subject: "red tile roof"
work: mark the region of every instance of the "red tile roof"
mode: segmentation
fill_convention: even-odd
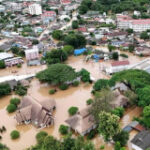
[[[142,131],[146,129],[141,125],[139,123],[138,125],[133,128],[137,130],[139,131]]]
[[[116,61],[110,64],[114,67],[115,66],[120,66],[129,65],[130,64],[128,60],[126,61]]]
[[[78,31],[85,32],[87,31],[86,27],[82,27],[78,28]]]

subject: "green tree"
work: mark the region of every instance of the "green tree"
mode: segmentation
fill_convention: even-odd
[[[0,144],[0,150],[9,150],[9,148],[5,145],[1,143]]]
[[[112,139],[113,136],[120,132],[119,122],[118,124],[118,122],[120,118],[117,116],[107,112],[102,111],[101,113],[100,111],[99,118],[99,125],[98,129],[99,133],[103,136],[106,141],[110,141],[108,140]]]
[[[108,45],[108,48],[110,52],[116,49],[116,47],[112,45]]]
[[[81,34],[71,34],[73,33],[69,34],[66,36],[65,36],[64,40],[65,44],[70,45],[71,45],[75,48],[84,47],[86,45],[86,41],[85,37]]]
[[[81,71],[79,73],[80,77],[81,75],[81,80],[84,82],[89,82],[90,80],[90,72],[89,72],[85,69],[81,69]]]
[[[46,55],[44,59],[46,60],[47,64],[54,64],[64,62],[66,59],[67,61],[68,56],[66,52],[61,49],[55,49],[51,50],[51,51],[46,53]]]
[[[144,106],[143,115],[142,121],[146,127],[150,128],[150,106],[146,106],[145,108]]]
[[[133,29],[130,28],[126,30],[128,33],[128,34],[132,34],[133,33]]]
[[[69,127],[64,125],[60,125],[59,130],[59,132],[63,135],[67,134],[69,129]]]
[[[124,112],[124,108],[122,107],[118,107],[114,109],[113,108],[112,112],[115,116],[116,115],[121,118],[123,116]]]
[[[107,89],[102,89],[101,91],[96,93],[95,95],[95,99],[92,104],[90,111],[90,112],[94,117],[96,122],[99,122],[99,115],[102,111],[111,112],[112,110],[112,102],[113,102],[115,98],[113,92],[111,90]]]
[[[76,79],[77,76],[75,70],[71,67],[67,65],[63,64],[54,64],[50,66],[45,70],[38,73],[37,73],[36,77],[41,81],[44,82],[48,82],[50,84],[56,85],[60,85],[66,83],[68,81],[74,81],[72,80]]]
[[[144,88],[138,89],[137,88],[137,92],[139,100],[138,102],[139,106],[140,106],[144,107],[149,105],[150,103],[150,93],[149,95],[150,91],[150,86],[145,86]]]
[[[118,52],[113,52],[112,57],[114,60],[118,60],[119,56]]]
[[[0,97],[3,96],[7,95],[11,93],[11,89],[9,84],[5,83],[1,83],[0,86]]]
[[[117,141],[115,144],[114,150],[121,150],[121,146],[120,142]]]
[[[119,133],[114,135],[113,137],[113,141],[116,142],[118,141],[119,142],[121,146],[125,146],[127,143],[129,139],[129,133],[125,131],[121,130],[121,132],[119,132]]]
[[[18,98],[11,98],[10,103],[16,105],[16,106],[20,103],[20,99]]]
[[[6,109],[8,113],[11,113],[16,111],[17,107],[17,106],[13,104],[9,104]]]
[[[35,45],[39,44],[39,41],[38,40],[34,40],[33,39],[32,44]]]
[[[72,23],[72,27],[73,29],[77,29],[78,27],[78,21],[76,20],[75,19]]]
[[[36,140],[38,144],[42,144],[47,136],[48,136],[47,132],[43,131],[40,131],[40,132],[36,134]]]
[[[0,69],[4,69],[6,66],[4,61],[2,60],[0,60]]]
[[[52,37],[57,40],[61,40],[63,36],[63,32],[60,30],[54,30],[52,34]]]
[[[101,79],[97,80],[94,84],[93,88],[95,91],[99,91],[104,88],[108,87],[108,81],[110,80],[104,79]]]
[[[70,45],[65,45],[63,49],[63,51],[65,51],[68,55],[72,55],[74,51],[74,47]]]
[[[53,137],[51,136],[47,136],[44,140],[43,145],[42,143],[42,148],[40,149],[47,150],[60,150],[61,144],[60,146],[60,142]]]
[[[140,38],[145,40],[150,38],[149,37],[149,36],[147,32],[145,31],[140,34]]]
[[[135,46],[133,45],[129,45],[129,52],[133,52],[135,50]]]
[[[77,113],[78,109],[78,107],[75,107],[73,106],[68,109],[68,113],[71,115],[75,115]]]
[[[10,133],[11,139],[18,139],[20,137],[20,133],[16,130],[14,130]]]

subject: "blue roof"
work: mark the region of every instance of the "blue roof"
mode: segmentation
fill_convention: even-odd
[[[99,55],[95,54],[93,56],[94,59],[99,59],[100,58]]]
[[[74,55],[79,55],[83,53],[87,50],[86,48],[83,48],[79,49],[75,49],[74,51]]]
[[[123,131],[129,132],[133,129],[132,128],[131,126],[127,126],[123,128]]]

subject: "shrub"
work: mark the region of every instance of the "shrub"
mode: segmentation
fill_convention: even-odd
[[[58,87],[62,90],[67,90],[68,89],[68,85],[67,84],[63,84]]]
[[[77,87],[78,86],[80,82],[79,81],[75,81],[71,84],[75,87]]]
[[[17,64],[17,68],[21,68],[22,66],[22,64]]]
[[[60,133],[63,134],[63,135],[68,133],[68,131],[69,127],[64,125],[60,125],[59,130]]]
[[[0,60],[0,69],[4,69],[6,66],[5,67],[5,62],[2,60]]]
[[[20,133],[16,130],[13,130],[10,135],[11,137],[11,139],[16,139],[20,137]]]
[[[106,149],[105,148],[105,146],[103,144],[101,147],[100,145],[100,150]]]
[[[51,89],[50,91],[49,89],[49,94],[55,94],[56,90],[57,89]]]
[[[87,105],[89,105],[93,103],[93,99],[88,99],[86,102]]]
[[[81,80],[84,82],[89,82],[90,80],[90,73],[85,69],[81,69],[81,71],[79,73],[80,77],[81,75]]]
[[[23,86],[20,84],[18,84],[15,90],[15,93],[21,96],[23,96],[27,94],[27,88]]]
[[[17,108],[16,105],[12,104],[9,104],[6,109],[7,109],[7,112],[10,113],[15,112]]]
[[[124,54],[121,54],[119,55],[125,58],[128,58],[128,55]]]
[[[10,101],[10,103],[16,105],[16,106],[20,103],[20,99],[18,98],[12,98]]]
[[[46,136],[47,137],[48,136],[47,132],[43,131],[40,131],[38,134],[37,132],[36,139],[38,143],[38,144],[42,144]]]
[[[71,115],[75,115],[77,113],[78,109],[77,107],[70,107],[68,111],[69,114]]]

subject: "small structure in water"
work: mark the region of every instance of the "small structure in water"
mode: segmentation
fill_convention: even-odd
[[[56,107],[56,105],[55,100],[46,99],[39,102],[39,101],[29,96],[25,96],[22,100],[21,103],[18,108],[19,108],[16,114],[15,119],[17,120],[18,124],[27,124],[32,123],[36,126],[42,128],[49,126],[54,124],[54,119],[52,115],[53,111]]]

